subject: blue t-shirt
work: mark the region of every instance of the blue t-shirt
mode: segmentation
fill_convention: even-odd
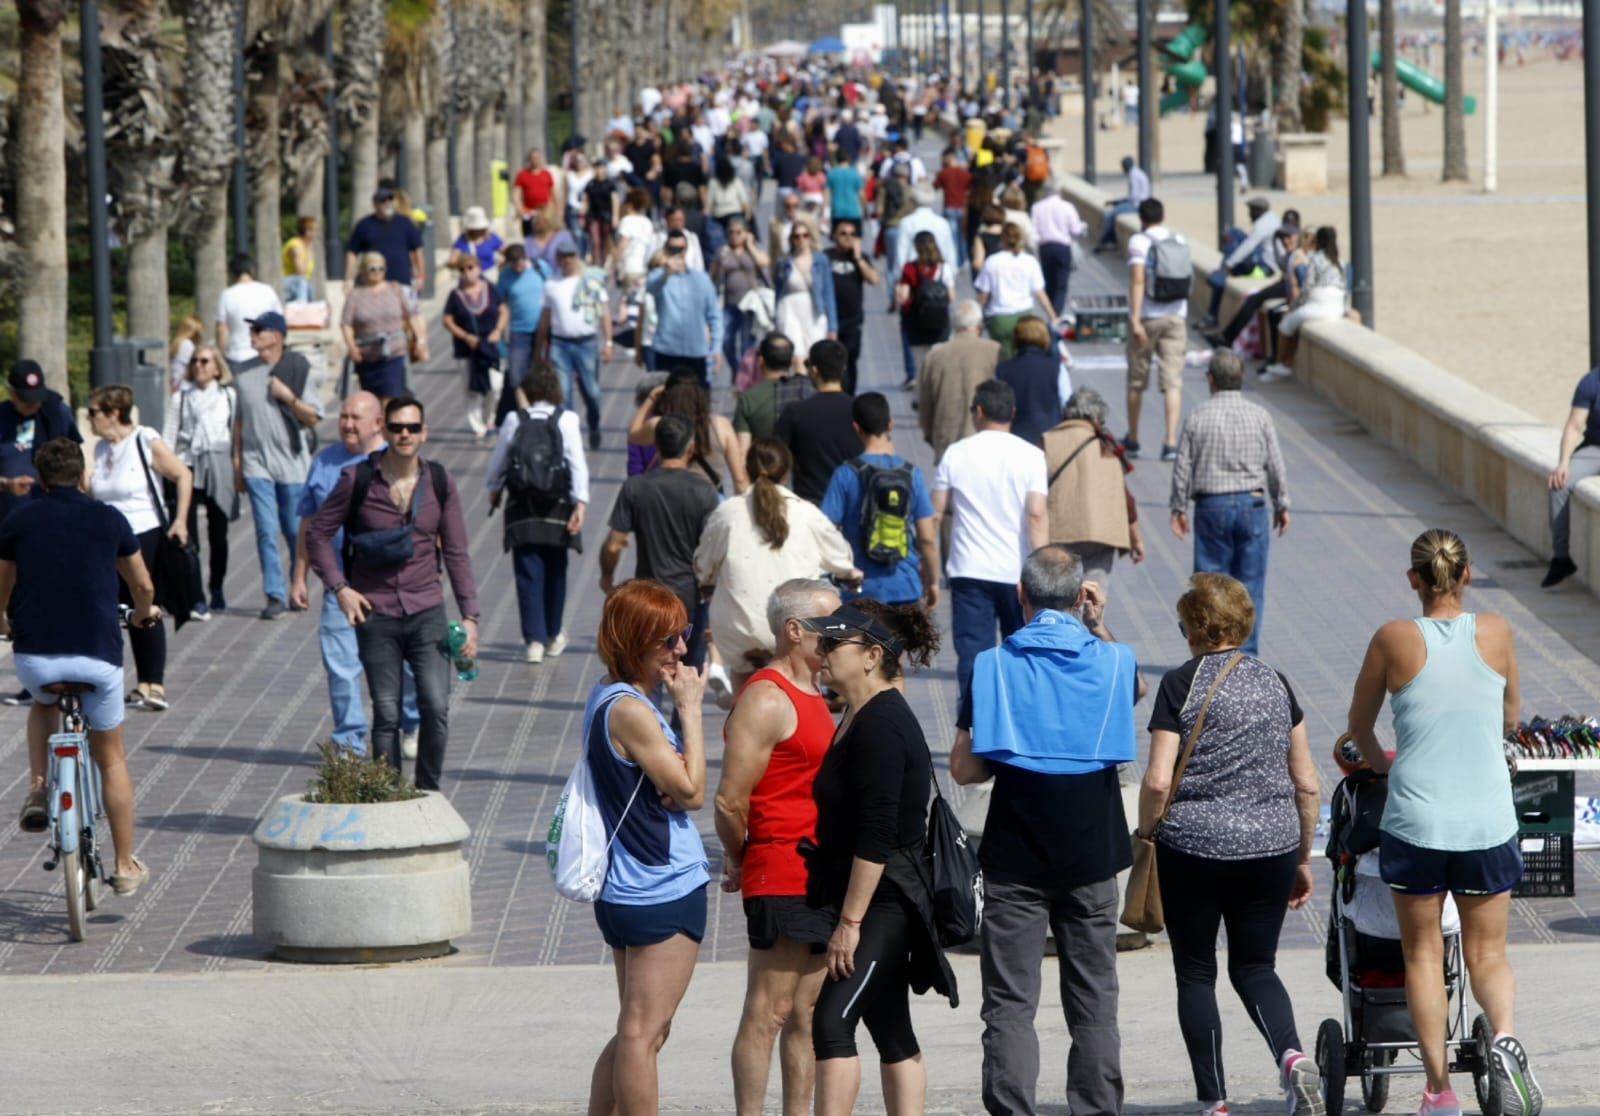
[[[681,753],[683,745],[664,717],[635,687],[623,682],[599,683],[592,689],[586,704],[583,729],[587,756],[606,830],[615,833],[607,875],[599,899],[621,905],[652,905],[676,900],[709,883],[709,867],[703,843],[688,812],[666,810],[639,765],[619,758],[609,738],[609,716],[619,701],[637,700],[650,706],[667,741]]]
[[[509,328],[512,333],[530,334],[536,332],[543,312],[545,279],[535,265],[520,273],[509,267],[502,270],[499,283],[499,291],[502,298],[508,305],[510,314]]]
[[[0,559],[16,564],[16,583],[8,608],[16,654],[88,656],[121,668],[123,661],[123,643],[118,610],[119,575],[116,561],[140,551],[138,540],[122,512],[75,489],[56,489],[20,507],[0,525]]]
[[[387,269],[386,278],[403,286],[411,286],[412,280],[410,252],[422,248],[421,235],[415,224],[406,216],[397,214],[388,221],[382,220],[374,214],[369,214],[356,223],[346,244],[346,250],[358,255],[365,252],[378,252],[384,257]]]
[[[82,439],[71,410],[59,396],[52,393],[32,416],[23,416],[10,400],[0,403],[0,477],[11,478],[26,476],[38,478],[32,459],[37,448],[52,439],[65,436],[81,443]],[[0,520],[28,499],[0,491]]]
[[[1580,448],[1600,445],[1600,367],[1591,370],[1583,376],[1576,388],[1571,406],[1589,411],[1583,439]]]
[[[303,520],[315,515],[347,469],[368,457],[365,453],[351,453],[340,441],[321,451],[314,457],[297,506],[297,515]],[[332,545],[336,559],[342,571],[343,528],[333,536]]]
[[[863,215],[860,195],[865,185],[863,177],[853,165],[837,164],[826,172],[827,187],[830,193],[830,208],[832,217],[856,220],[862,219]]]
[[[482,272],[486,274],[496,268],[496,254],[504,245],[503,239],[491,231],[484,239],[474,244],[464,235],[458,238],[452,246],[453,250],[464,254],[470,251],[475,252]]]
[[[862,595],[887,603],[904,603],[920,600],[923,594],[919,555],[914,536],[907,556],[892,568],[867,558],[864,552],[861,525],[863,492],[860,477],[847,461],[835,469],[821,503],[821,510],[841,531],[850,542],[855,564],[865,574],[860,592],[841,590],[841,596],[847,599]],[[913,523],[932,517],[934,513],[930,495],[920,469],[913,466],[911,515]],[[886,454],[862,454],[859,459],[881,468],[895,468],[905,463],[905,458]]]

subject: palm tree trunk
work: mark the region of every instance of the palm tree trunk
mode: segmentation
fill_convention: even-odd
[[[547,52],[547,0],[522,0],[521,11],[523,26],[520,44],[523,57],[521,96],[523,102],[524,124],[521,145],[510,165],[520,167],[527,150],[535,148],[548,150],[547,119],[548,106],[546,86]]]
[[[1465,138],[1461,9],[1460,0],[1446,0],[1445,15],[1445,79],[1443,181],[1467,181],[1469,176]]]
[[[474,164],[474,183],[477,191],[472,197],[471,204],[477,204],[489,209],[492,199],[493,183],[491,165],[496,152],[504,148],[496,146],[494,121],[495,111],[493,101],[486,101],[478,107],[476,115],[475,143],[472,149]]]
[[[442,121],[435,121],[428,135],[426,145],[426,179],[428,192],[429,206],[436,229],[442,230],[439,235],[439,243],[445,242],[443,233],[449,230],[449,198],[447,142]],[[434,262],[428,261],[430,268]]]
[[[168,229],[163,223],[151,227],[142,237],[130,241],[127,257],[127,332],[130,337],[166,338],[171,330],[168,276]]]
[[[1404,177],[1406,173],[1399,108],[1399,88],[1397,74],[1397,45],[1395,0],[1380,0],[1379,32],[1381,56],[1380,79],[1380,93],[1382,120],[1382,175]]]
[[[235,48],[238,6],[235,0],[191,0],[184,8],[185,41],[182,68],[182,143],[179,148],[179,201],[183,208],[182,226],[188,230],[194,244],[196,297],[199,316],[210,326],[219,297],[226,284],[226,180],[234,159],[231,61]]]
[[[227,263],[227,234],[226,221],[222,216],[226,208],[226,186],[219,185],[210,189],[210,196],[205,202],[206,211],[213,215],[209,220],[203,219],[196,227],[194,233],[194,256],[196,313],[206,325],[208,335],[212,330],[212,325],[219,299],[226,285]]]
[[[251,137],[251,158],[255,178],[252,199],[254,213],[256,278],[276,288],[282,278],[282,226],[281,77],[281,53],[270,41],[257,52],[258,77],[251,95],[250,113],[255,132]]]
[[[1272,83],[1276,93],[1274,112],[1280,132],[1300,132],[1303,127],[1300,105],[1301,77],[1303,65],[1304,15],[1303,0],[1288,0],[1281,6],[1282,24],[1280,34],[1272,52]]]
[[[464,105],[457,110],[457,149],[456,156],[460,203],[463,209],[471,205],[480,204],[476,176],[476,111],[472,108]]]
[[[376,188],[378,179],[380,128],[379,111],[386,19],[384,0],[354,0],[345,7],[344,38],[339,77],[345,117],[351,129],[352,175],[352,196],[358,206],[364,206]]]
[[[407,171],[407,180],[404,184],[415,204],[422,204],[429,195],[429,169],[427,162],[426,120],[421,114],[413,112],[407,115],[403,125],[402,142],[405,155],[404,160]]]
[[[67,185],[64,152],[64,114],[60,28],[66,13],[62,0],[17,0],[19,19],[16,166],[27,170],[16,177],[16,235],[21,273],[27,277],[18,294],[19,353],[40,363],[50,387],[65,396],[69,394],[67,360],[68,275],[66,243]]]

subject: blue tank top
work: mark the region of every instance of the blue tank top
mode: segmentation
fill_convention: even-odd
[[[651,709],[668,741],[681,753],[683,745],[659,711],[635,686],[621,682],[596,684],[587,701],[584,716],[584,741],[606,829],[617,834],[611,846],[610,866],[599,899],[623,905],[647,905],[670,902],[709,882],[709,866],[701,838],[687,812],[670,812],[662,806],[648,778],[638,765],[619,756],[611,742],[608,719],[619,701],[638,700]]]
[[[1467,613],[1451,620],[1415,619],[1426,644],[1427,660],[1418,675],[1391,696],[1397,755],[1389,775],[1382,830],[1415,846],[1445,851],[1470,851],[1496,847],[1516,837],[1518,822],[1502,746],[1506,679],[1487,665],[1477,651],[1475,614]]]

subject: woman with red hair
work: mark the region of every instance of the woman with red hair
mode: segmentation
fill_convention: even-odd
[[[596,921],[614,956],[621,1002],[617,1032],[600,1055],[592,1077],[590,1112],[652,1113],[658,1110],[657,1058],[678,1005],[689,984],[706,927],[709,868],[701,838],[687,812],[704,804],[707,766],[700,717],[706,674],[685,663],[688,620],[682,603],[672,590],[654,580],[633,580],[606,598],[596,648],[609,673],[592,690],[585,709],[583,740],[606,830],[614,835],[605,882],[595,905]],[[648,696],[660,684],[669,688],[681,727],[676,733]]]

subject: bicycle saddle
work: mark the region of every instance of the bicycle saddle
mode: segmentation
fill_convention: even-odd
[[[96,685],[92,683],[65,681],[46,684],[41,688],[44,692],[57,695],[78,694],[86,694],[93,693],[96,689]]]

